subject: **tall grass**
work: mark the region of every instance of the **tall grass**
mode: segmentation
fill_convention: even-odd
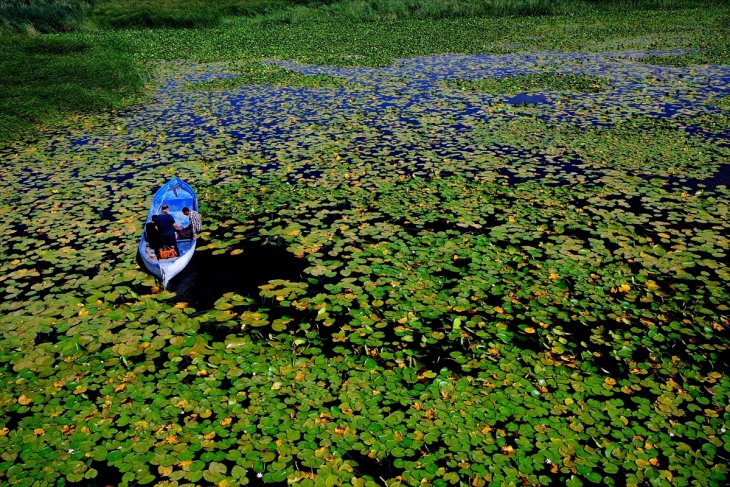
[[[225,2],[197,0],[182,1],[176,0],[126,0],[122,1],[106,1],[100,4],[94,9],[93,16],[94,21],[104,27],[116,28],[131,27],[158,28],[162,27],[175,28],[209,27],[218,24],[222,15],[220,4]]]
[[[412,18],[423,19],[435,19],[482,16],[497,16],[542,15],[554,13],[564,9],[565,5],[576,3],[571,1],[523,0],[342,0],[328,8],[337,16],[358,21],[391,20]]]
[[[557,0],[553,2],[542,0],[340,0],[331,3],[312,5],[299,4],[267,13],[263,12],[258,15],[258,21],[273,23],[307,23],[323,21],[362,22],[388,21],[414,19],[427,19],[434,20],[450,18],[483,17],[530,16],[551,14],[570,11],[570,6],[581,3],[580,0]]]
[[[479,16],[495,17],[524,16],[575,13],[595,8],[624,9],[666,8],[709,5],[727,2],[720,0],[0,0],[0,26],[17,31],[38,32],[53,32],[73,30],[81,24],[85,16],[90,12],[92,21],[103,28],[203,28],[219,25],[224,18],[234,16],[258,17],[267,22],[279,23],[316,22],[322,19],[349,21],[362,21],[459,18]]]
[[[69,31],[77,28],[83,20],[85,10],[89,8],[91,2],[80,0],[0,0],[0,25],[4,30],[8,30],[31,33],[41,33]]]
[[[96,23],[104,27],[115,28],[198,28],[218,25],[223,18],[230,16],[244,16],[248,17],[272,14],[299,5],[306,5],[318,3],[327,3],[319,0],[106,0],[95,7],[92,18]]]
[[[470,17],[506,17],[575,14],[604,9],[609,10],[625,9],[639,10],[659,8],[675,8],[698,7],[729,3],[722,0],[339,0],[329,4],[304,8],[300,6],[276,11],[265,17],[270,21],[287,23],[310,22],[325,19],[340,21],[370,22],[384,20],[465,18]]]
[[[585,0],[586,3],[596,6],[606,6],[615,8],[644,10],[648,9],[689,8],[725,4],[729,3],[724,0]]]
[[[33,130],[37,125],[60,121],[71,114],[99,112],[124,106],[143,84],[130,57],[123,51],[120,43],[93,45],[87,42],[66,37],[24,36],[0,36],[0,131],[0,143],[14,139]]]

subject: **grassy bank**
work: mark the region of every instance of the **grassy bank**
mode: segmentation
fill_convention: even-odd
[[[270,21],[288,23],[306,19],[316,21],[325,18],[353,21],[459,18],[481,16],[519,16],[581,14],[597,8],[603,9],[634,10],[703,7],[727,3],[715,0],[636,0],[628,1],[602,0],[338,0],[116,0],[6,0],[0,4],[0,29],[29,33],[65,32],[78,29],[84,21],[102,28],[203,28],[218,25],[226,18],[241,16],[247,17],[264,16]]]
[[[720,5],[725,2],[689,0],[635,0],[631,1],[599,0],[560,0],[556,1],[536,0],[210,0],[164,0],[153,2],[146,0],[103,1],[93,9],[92,20],[98,24],[114,28],[154,27],[207,27],[220,24],[224,19],[238,16],[262,18],[271,23],[319,22],[324,19],[352,22],[367,22],[387,20],[426,19],[434,20],[451,18],[536,16],[545,15],[582,15],[595,10],[627,10],[668,9],[702,7]]]
[[[137,66],[118,41],[113,45],[100,41],[93,42],[70,36],[53,35],[30,38],[19,36],[0,38],[0,90],[4,94],[0,100],[0,143],[10,141],[23,134],[31,132],[36,126],[60,123],[71,114],[107,111],[125,106],[135,100],[143,84]]]
[[[71,0],[4,0],[0,5],[0,32],[7,31],[21,32],[32,35],[38,33],[61,32],[76,30],[80,25],[85,15],[91,7],[91,1]]]
[[[299,3],[309,3],[305,0],[192,0],[188,1],[170,0],[153,1],[143,0],[127,0],[123,1],[108,1],[100,3],[93,11],[90,19],[98,25],[107,28],[203,28],[219,25],[224,17],[243,16],[247,17],[270,14],[274,12],[284,10]]]

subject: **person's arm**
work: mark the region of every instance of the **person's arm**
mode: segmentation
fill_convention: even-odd
[[[195,212],[196,213],[191,213],[191,220],[192,228],[194,236],[195,238],[202,230],[202,222],[199,213]]]

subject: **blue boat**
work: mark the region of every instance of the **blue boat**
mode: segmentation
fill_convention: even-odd
[[[152,222],[152,217],[161,213],[163,205],[168,205],[170,214],[174,217],[176,222],[184,227],[190,224],[189,218],[182,213],[182,209],[185,207],[198,212],[198,198],[192,187],[176,176],[170,181],[162,186],[157,192],[153,198],[145,224]],[[153,247],[146,241],[146,232],[143,231],[139,246],[139,253],[146,268],[153,274],[159,278],[162,283],[163,288],[166,288],[171,279],[182,271],[187,265],[193,256],[196,246],[196,240],[192,238],[186,239],[178,238],[177,245],[180,253],[177,257],[164,259],[158,258]]]

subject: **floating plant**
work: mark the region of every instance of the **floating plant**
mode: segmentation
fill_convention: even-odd
[[[406,59],[385,67],[308,66],[291,61],[206,65],[182,62],[161,65],[157,95],[148,105],[4,148],[0,180],[4,217],[0,223],[0,281],[3,340],[0,344],[0,480],[17,485],[72,482],[86,484],[205,483],[236,486],[249,483],[456,484],[720,484],[726,482],[730,422],[728,368],[730,213],[728,185],[727,66],[672,66],[652,64],[674,52],[553,53],[446,55]],[[205,226],[191,269],[164,292],[134,259],[149,196],[175,173],[195,182]],[[507,104],[515,92],[541,96],[549,103]]]

